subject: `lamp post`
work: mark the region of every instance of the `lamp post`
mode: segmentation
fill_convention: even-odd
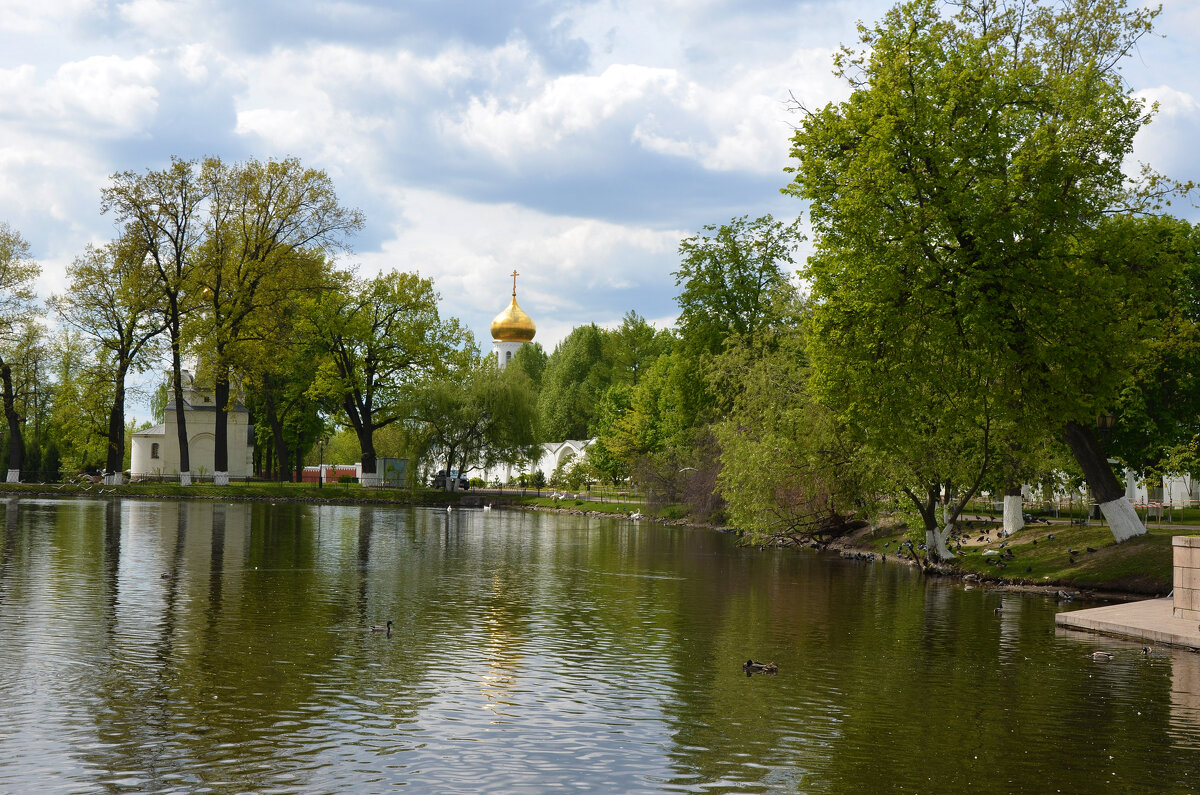
[[[318,472],[318,487],[319,489],[323,488],[323,482],[324,460],[325,451],[328,440],[328,437],[322,436],[319,441],[320,453],[320,462]]]

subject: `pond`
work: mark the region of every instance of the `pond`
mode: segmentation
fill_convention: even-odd
[[[405,509],[290,504],[16,499],[5,501],[0,588],[0,792],[343,792],[347,791],[526,792],[566,789],[605,792],[1180,792],[1200,790],[1200,656],[1056,630],[1052,617],[1065,607],[1046,597],[967,588],[953,580],[923,578],[910,568],[807,552],[744,549],[723,533],[603,519],[512,511]],[[779,673],[747,676],[741,668],[747,658],[778,663]],[[1097,647],[1116,654],[1110,662],[1092,660]],[[393,633],[370,631],[392,619]]]

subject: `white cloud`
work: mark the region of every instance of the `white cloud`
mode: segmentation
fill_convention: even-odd
[[[95,136],[125,136],[139,132],[154,116],[158,93],[152,82],[159,72],[157,66],[147,57],[124,59],[113,56],[93,56],[83,60],[62,64],[49,79],[39,83],[37,70],[28,65],[0,72],[0,106],[4,106],[9,117],[20,117],[27,123],[68,133]]]
[[[652,68],[631,64],[612,65],[598,75],[569,75],[556,78],[546,83],[536,97],[528,101],[506,102],[493,95],[472,98],[467,108],[443,121],[443,130],[467,146],[488,151],[501,160],[512,162],[526,152],[543,150],[573,135],[588,132],[632,106],[651,101],[667,101],[681,89],[681,79],[674,70]]]
[[[513,269],[519,271],[518,300],[539,326],[538,340],[549,348],[577,324],[603,321],[640,306],[672,283],[670,273],[676,266],[675,250],[683,233],[607,223],[591,219],[550,216],[511,204],[478,204],[427,191],[394,192],[395,216],[403,218],[380,251],[358,256],[363,276],[391,269],[416,270],[435,279],[447,314],[462,318],[485,343],[489,320],[507,304]]]
[[[1143,89],[1137,92],[1137,95],[1146,101],[1148,105],[1157,104],[1159,116],[1173,117],[1180,115],[1192,115],[1200,111],[1200,103],[1190,94],[1167,85],[1161,85],[1155,87]]]
[[[157,106],[158,91],[152,83],[160,70],[149,57],[125,59],[114,56],[94,56],[81,61],[63,64],[45,87],[48,105],[60,111],[63,116],[76,117],[75,123],[99,125],[109,133],[127,135],[138,131],[152,118]]]
[[[100,4],[95,0],[60,0],[56,3],[45,0],[0,0],[0,29],[10,32],[28,36],[41,33],[55,33],[62,30],[71,19],[75,18]]]

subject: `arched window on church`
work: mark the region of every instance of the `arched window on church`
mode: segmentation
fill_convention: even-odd
[[[505,358],[506,364],[511,361],[512,357],[512,351],[506,351],[506,360]]]
[[[151,448],[151,459],[160,459],[160,447],[159,443],[152,443]]]

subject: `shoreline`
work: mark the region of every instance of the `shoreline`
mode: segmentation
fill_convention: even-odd
[[[745,539],[743,532],[733,527],[699,522],[686,518],[671,519],[649,516],[631,520],[629,512],[591,510],[586,506],[561,507],[521,503],[530,495],[401,490],[373,493],[363,491],[358,485],[328,484],[324,488],[328,493],[314,494],[306,489],[296,489],[302,493],[286,493],[292,488],[281,484],[262,484],[251,487],[198,485],[188,486],[104,486],[68,483],[59,485],[39,484],[2,484],[0,496],[11,498],[107,499],[196,500],[215,502],[249,502],[444,508],[453,504],[469,509],[482,508],[486,501],[498,508],[600,518],[623,518],[629,521],[712,531]],[[1165,594],[1122,588],[1111,583],[1081,582],[1061,577],[1045,582],[1033,582],[1021,577],[1000,577],[958,566],[939,564],[927,567],[909,557],[878,551],[878,539],[871,539],[871,528],[863,528],[824,545],[801,542],[768,544],[774,548],[792,547],[833,554],[866,562],[896,563],[921,568],[924,575],[960,580],[965,588],[981,587],[990,590],[1031,593],[1053,596],[1070,594],[1069,599],[1122,602],[1153,598]],[[254,494],[245,492],[245,488],[272,489],[270,493]],[[757,544],[738,540],[749,547]]]

